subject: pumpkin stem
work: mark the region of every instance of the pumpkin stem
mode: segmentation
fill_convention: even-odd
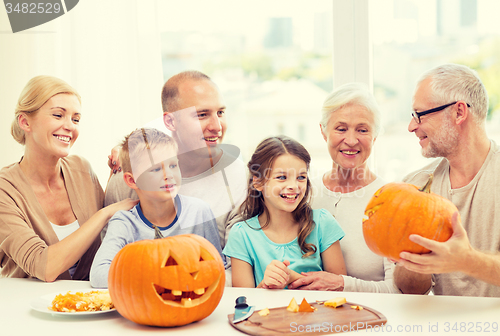
[[[419,191],[427,193],[430,193],[431,191],[431,186],[433,179],[433,174],[430,174],[429,177],[429,179],[426,184],[419,189]]]
[[[164,237],[161,232],[159,228],[155,225],[153,223],[153,225],[155,232],[155,238],[153,239],[160,239],[164,238]]]

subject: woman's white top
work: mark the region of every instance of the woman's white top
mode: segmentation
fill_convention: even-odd
[[[326,188],[323,182],[322,175],[311,181],[313,186],[313,198],[311,204],[313,209],[325,208],[336,218],[345,233],[345,237],[340,242],[346,266],[347,276],[343,276],[344,280],[344,291],[374,292],[385,293],[400,293],[393,281],[394,266],[389,260],[373,253],[366,244],[363,236],[362,223],[366,206],[375,192],[384,185],[385,181],[378,177],[370,184],[351,193],[334,192]]]
[[[74,232],[79,228],[79,225],[78,220],[73,221],[75,222],[65,225],[56,225],[52,223],[51,224],[54,231],[60,242],[62,240]],[[71,277],[73,277],[75,271],[78,263],[77,261],[69,270],[69,274],[70,272]]]

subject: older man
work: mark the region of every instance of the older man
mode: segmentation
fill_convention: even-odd
[[[403,293],[426,293],[435,281],[433,291],[437,295],[491,296],[500,297],[500,212],[498,208],[500,201],[500,150],[498,145],[488,139],[485,129],[485,123],[488,107],[488,99],[486,91],[476,72],[465,66],[454,64],[446,64],[433,69],[424,74],[418,83],[413,100],[413,116],[408,129],[419,138],[423,156],[440,158],[429,165],[407,176],[403,181],[417,185],[423,185],[430,174],[434,174],[432,191],[450,200],[457,206],[460,215],[453,215],[453,236],[447,241],[441,243],[415,235],[409,236],[412,241],[429,249],[431,253],[422,255],[405,252],[400,253],[401,259],[396,267],[394,281]]]
[[[238,158],[239,151],[236,146],[221,144],[227,127],[225,113],[225,106],[221,95],[217,87],[207,75],[197,71],[186,71],[173,76],[164,85],[161,94],[164,124],[171,132],[178,146],[178,156],[182,179],[179,194],[200,198],[209,204],[216,218],[222,246],[224,246],[227,238],[226,232],[231,211],[239,206],[246,196],[246,167],[242,160]],[[111,204],[126,198],[132,198],[137,199],[136,193],[125,184],[122,172],[112,176],[106,189],[105,204]]]

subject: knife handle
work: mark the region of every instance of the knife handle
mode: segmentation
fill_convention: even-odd
[[[236,304],[235,308],[242,309],[249,307],[246,301],[246,297],[245,296],[241,296],[236,299]]]

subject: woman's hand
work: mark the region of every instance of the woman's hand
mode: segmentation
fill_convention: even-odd
[[[289,289],[312,290],[319,290],[342,291],[344,288],[344,280],[342,276],[328,272],[322,271],[314,272],[302,273],[303,277],[289,284],[288,287]]]
[[[312,272],[302,272],[303,277],[290,283],[287,288],[291,289],[320,290],[343,291],[344,287],[344,278],[340,275],[346,275],[346,269],[339,241],[337,241],[329,246],[325,251],[320,254],[323,262],[324,271]]]
[[[261,282],[262,288],[273,289],[281,289],[285,288],[288,282],[290,275],[290,271],[288,267],[291,263],[287,260],[282,262],[277,260],[273,260],[266,268],[263,281]]]
[[[108,217],[108,221],[117,211],[124,210],[129,210],[133,208],[134,206],[138,204],[139,200],[133,200],[129,198],[126,199],[121,201],[113,204],[111,204],[100,210],[105,212]]]
[[[108,157],[108,165],[114,174],[121,171],[121,165],[119,160],[120,146],[116,146],[111,150],[111,154]]]

